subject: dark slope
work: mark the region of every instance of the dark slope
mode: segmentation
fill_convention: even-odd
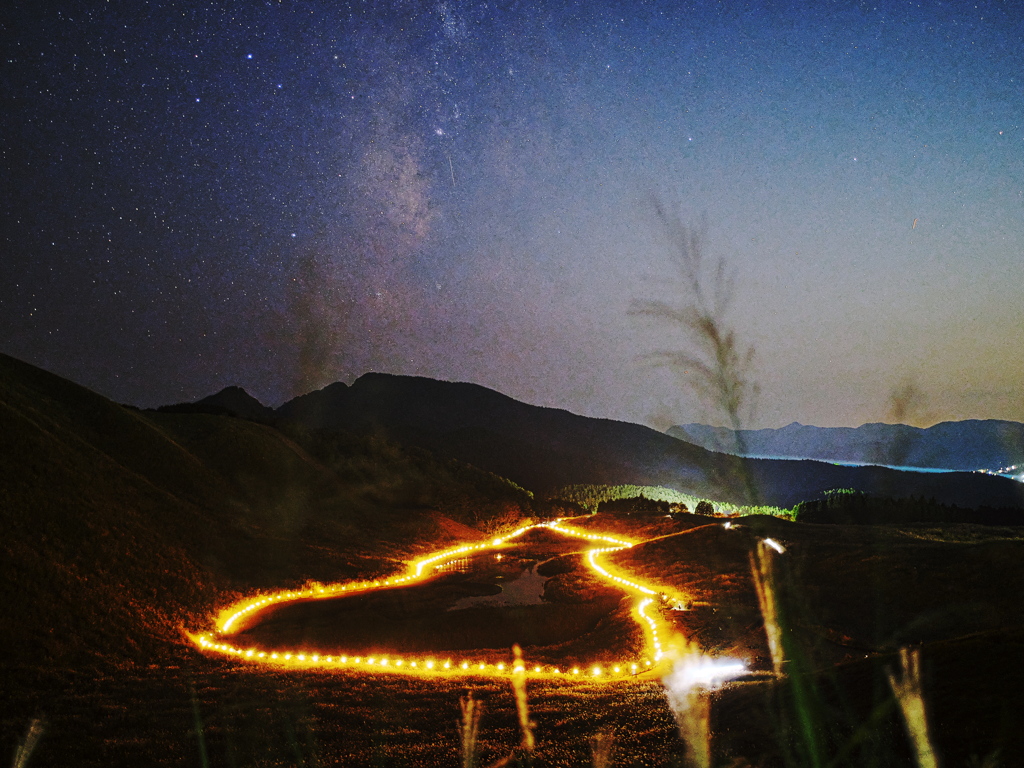
[[[971,508],[982,506],[1024,507],[1023,487],[1009,480],[974,474],[927,475],[872,467],[841,467],[814,461],[741,460],[706,450],[640,425],[578,416],[562,410],[530,406],[478,385],[375,373],[363,375],[350,386],[338,383],[292,400],[275,411],[279,418],[312,428],[353,430],[381,435],[471,463],[544,494],[566,485],[586,483],[660,485],[725,501],[745,501],[744,472],[753,480],[761,503],[788,507],[834,488],[853,488],[878,495],[933,497],[945,503]]]
[[[1024,424],[999,420],[967,420],[940,423],[927,428],[874,423],[854,428],[824,428],[793,423],[779,429],[739,430],[747,455],[816,459],[971,471],[979,469],[995,470],[1024,462]],[[712,450],[736,452],[737,436],[729,429],[698,424],[688,424],[671,427],[666,434]]]
[[[0,523],[4,532],[0,568],[0,600],[7,618],[0,630],[7,665],[65,665],[98,658],[144,659],[170,651],[181,638],[181,626],[203,627],[211,611],[237,591],[294,584],[309,579],[328,581],[395,566],[390,558],[451,541],[444,529],[466,531],[465,524],[486,528],[490,520],[527,511],[528,496],[498,478],[378,440],[296,434],[290,437],[268,426],[220,415],[144,413],[120,406],[84,388],[9,357],[0,355]]]

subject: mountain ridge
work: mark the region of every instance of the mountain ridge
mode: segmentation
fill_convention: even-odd
[[[926,428],[876,422],[854,427],[817,427],[794,422],[779,429],[734,430],[694,423],[672,426],[665,433],[678,439],[709,449],[750,456],[841,461],[869,464],[968,471],[985,470],[992,471],[1024,463],[1024,423],[986,418],[941,422]]]
[[[1007,479],[966,472],[929,475],[874,466],[838,466],[832,458],[798,459],[737,458],[641,425],[577,415],[563,409],[529,405],[482,385],[373,372],[362,375],[350,385],[339,382],[297,397],[273,410],[273,424],[292,424],[308,430],[340,430],[378,436],[479,467],[544,496],[555,495],[560,487],[581,484],[660,485],[697,496],[733,503],[751,503],[746,486],[756,489],[755,503],[788,508],[800,502],[822,497],[826,491],[843,487],[892,498],[922,497],[965,508],[994,507],[1024,508],[1024,495],[1019,484]],[[807,430],[795,421],[793,429]]]

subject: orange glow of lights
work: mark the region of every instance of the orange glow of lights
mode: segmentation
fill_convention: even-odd
[[[606,680],[614,676],[637,675],[642,665],[648,669],[660,664],[666,656],[665,642],[669,631],[657,610],[658,596],[663,601],[669,601],[669,594],[637,579],[614,571],[600,561],[601,555],[635,546],[636,542],[614,536],[574,528],[556,521],[521,527],[510,534],[485,542],[460,546],[435,553],[411,562],[404,574],[381,580],[336,584],[313,584],[305,588],[255,596],[222,610],[215,621],[215,635],[189,635],[201,650],[237,656],[255,662],[297,668],[371,668],[378,673],[465,675],[480,674],[495,676],[532,673],[537,676],[562,676],[566,673],[558,667],[516,665],[511,667],[503,661],[466,659],[458,662],[396,657],[321,656],[296,650],[281,653],[237,648],[224,641],[239,627],[242,620],[273,604],[335,597],[343,593],[347,594],[399,587],[432,576],[435,571],[452,561],[477,552],[502,546],[530,530],[544,528],[569,537],[581,539],[597,545],[587,551],[586,563],[599,576],[640,599],[634,615],[644,632],[647,659],[627,660],[607,667],[593,666],[586,675],[578,666],[571,669],[571,674],[593,680]]]

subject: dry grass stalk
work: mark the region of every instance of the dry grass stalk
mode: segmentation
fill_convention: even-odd
[[[784,656],[778,606],[776,599],[774,565],[774,551],[762,541],[758,541],[756,551],[750,557],[752,575],[764,623],[766,636],[775,674],[781,676],[783,672]]]
[[[533,753],[535,746],[535,740],[533,731],[534,723],[530,720],[526,687],[526,670],[520,646],[517,644],[513,646],[514,660],[511,682],[515,698],[517,711],[522,737],[522,748],[529,754]]]
[[[629,314],[661,322],[683,333],[689,349],[661,350],[649,355],[650,361],[677,371],[702,402],[717,411],[713,418],[725,418],[735,444],[721,447],[724,452],[742,456],[747,453],[742,431],[743,422],[753,416],[759,388],[753,377],[755,349],[745,345],[727,320],[734,291],[734,279],[722,258],[709,263],[704,251],[705,231],[685,226],[677,213],[655,198],[650,203],[667,236],[675,265],[679,272],[680,301],[634,300],[629,307]],[[749,504],[757,504],[759,495],[752,476],[742,460],[737,459],[730,470],[738,473],[743,481]]]
[[[590,742],[592,758],[592,768],[611,768],[612,764],[611,755],[614,743],[614,733],[611,731],[598,731],[590,738]]]
[[[920,653],[918,649],[911,650],[903,647],[900,652],[900,672],[899,677],[890,671],[887,674],[890,686],[900,706],[914,751],[918,768],[938,768],[939,762],[933,747],[928,730],[920,667]]]
[[[709,266],[704,253],[704,232],[686,227],[675,213],[666,208],[660,201],[654,200],[655,213],[666,231],[681,278],[682,304],[674,304],[663,301],[634,301],[629,308],[630,314],[665,321],[683,331],[694,345],[694,351],[666,350],[655,353],[653,359],[683,372],[703,401],[720,409],[734,431],[739,430],[746,411],[752,407],[759,388],[750,378],[754,355],[753,347],[743,348],[735,331],[727,326],[726,318],[733,295],[734,281],[721,258]],[[742,453],[745,446],[739,445],[726,448]]]
[[[474,699],[471,690],[466,696],[460,699],[462,718],[460,724],[460,732],[461,762],[462,768],[475,768],[477,764],[478,752],[478,740],[479,724],[483,710],[483,703]]]
[[[30,757],[43,733],[45,726],[43,721],[38,718],[34,718],[31,723],[24,739],[18,746],[15,753],[13,764],[14,768],[22,768],[27,764]]]

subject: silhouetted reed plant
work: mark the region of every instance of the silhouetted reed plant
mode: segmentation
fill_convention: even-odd
[[[528,697],[526,686],[526,669],[520,646],[517,644],[512,647],[514,658],[510,680],[515,702],[521,737],[520,746],[508,755],[491,764],[487,768],[503,768],[510,765],[523,766],[532,766],[536,743],[534,733],[535,724],[530,718]],[[483,711],[483,703],[473,698],[472,691],[460,700],[463,718],[459,721],[461,760],[462,768],[477,768],[479,755],[478,739],[480,722]]]
[[[39,742],[45,730],[45,724],[43,720],[39,718],[35,718],[31,722],[23,740],[21,740],[15,752],[13,763],[13,768],[25,768],[27,765],[31,756]]]
[[[939,763],[930,738],[922,686],[919,650],[903,648],[900,652],[900,669],[898,675],[889,670],[887,675],[890,686],[897,700],[908,731],[918,768],[938,768]]]
[[[779,621],[778,608],[776,601],[773,556],[776,552],[759,539],[755,550],[750,556],[752,577],[764,623],[766,637],[775,675],[779,676],[783,674],[784,653],[783,652],[781,626]]]
[[[723,419],[734,435],[735,445],[720,447],[727,453],[742,456],[747,452],[741,429],[753,413],[759,388],[752,377],[755,348],[742,344],[727,319],[734,292],[734,277],[727,269],[724,257],[710,262],[705,255],[705,231],[685,226],[678,215],[655,197],[651,202],[654,212],[667,237],[673,263],[678,271],[678,298],[672,302],[660,300],[634,300],[629,307],[629,315],[649,318],[682,332],[688,346],[682,349],[661,349],[649,355],[649,361],[672,369],[695,394],[699,402],[710,409],[710,417],[716,421]],[[729,471],[738,474],[744,485],[747,504],[757,504],[759,493],[741,457],[730,463]]]
[[[462,717],[459,723],[460,736],[461,768],[476,768],[478,759],[478,744],[479,726],[483,711],[483,703],[473,698],[473,694],[471,690],[466,696],[460,699]]]
[[[535,724],[530,720],[528,700],[526,688],[526,670],[520,646],[517,644],[513,646],[514,660],[513,670],[511,681],[515,699],[519,725],[522,738],[521,747],[526,756],[532,758],[535,746],[535,741],[533,729]]]

